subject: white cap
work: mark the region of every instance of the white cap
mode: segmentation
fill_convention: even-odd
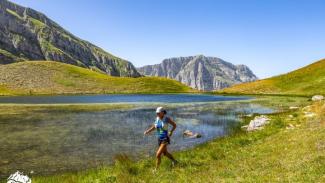
[[[158,107],[156,110],[156,113],[164,112],[166,110],[162,107]]]

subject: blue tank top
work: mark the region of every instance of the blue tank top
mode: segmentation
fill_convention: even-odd
[[[167,139],[168,135],[168,117],[166,116],[164,116],[163,119],[159,119],[161,118],[157,117],[155,123],[155,127],[157,130],[157,135],[160,140],[162,140]]]

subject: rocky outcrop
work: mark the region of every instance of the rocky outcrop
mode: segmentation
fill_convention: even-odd
[[[243,65],[234,65],[221,59],[214,57],[206,57],[202,55],[185,57],[172,58],[163,60],[161,64],[151,65],[146,66],[138,68],[138,70],[141,74],[151,76],[158,76],[170,78],[177,80],[193,88],[207,91],[216,90],[231,86],[231,85],[244,82],[248,82],[256,80],[257,78],[247,66]]]
[[[67,63],[103,72],[113,76],[119,76],[138,77],[140,75],[132,64],[132,63],[112,55],[106,52],[100,48],[86,41],[80,39],[65,30],[56,23],[42,14],[32,9],[23,7],[6,0],[0,0],[0,64],[7,64],[20,61],[29,60],[49,60]]]
[[[271,119],[264,115],[260,115],[262,116],[254,116],[256,117],[252,120],[250,122],[247,126],[242,126],[244,127],[248,128],[245,130],[250,131],[251,131],[263,129],[264,126],[269,123],[270,120]]]

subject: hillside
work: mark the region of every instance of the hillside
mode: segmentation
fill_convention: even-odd
[[[181,82],[186,85],[196,89],[205,91],[218,90],[239,83],[253,81],[257,79],[257,78],[253,73],[247,66],[243,65],[234,65],[219,58],[215,57],[208,57],[201,55],[196,56],[182,57],[171,58],[163,60],[160,64],[144,66],[145,67],[138,68],[138,70],[141,74],[149,76],[157,76],[170,78]]]
[[[50,19],[45,15],[32,9],[23,7],[6,0],[0,0],[0,64],[7,64],[27,60],[43,60],[58,61],[83,67],[101,71],[109,75],[118,76],[139,77],[140,75],[132,64],[125,60],[115,56],[94,45],[75,36]]]
[[[167,78],[151,77],[140,77],[136,78],[124,77],[115,77],[79,67],[68,64],[48,61],[36,61],[30,62],[22,62],[5,65],[0,65],[0,95],[18,95],[41,94],[67,94],[90,93],[170,93],[189,92],[194,90],[176,81]]]
[[[300,95],[304,95],[325,94],[325,59],[319,61],[307,66],[289,73],[281,75],[266,79],[260,80],[254,82],[246,83],[235,85],[229,88],[222,90],[221,93],[226,93],[249,94],[277,94]]]

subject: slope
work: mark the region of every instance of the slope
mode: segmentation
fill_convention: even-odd
[[[67,64],[57,62],[45,61],[29,61],[27,62],[22,62],[5,65],[0,66],[0,95],[17,95],[40,94],[67,94],[90,93],[174,93],[195,91],[176,81],[167,78],[151,77],[141,77],[137,78],[108,76],[104,74],[87,69]]]
[[[323,59],[307,66],[289,73],[253,82],[240,84],[225,89],[220,92],[222,93],[250,94],[274,94],[297,95],[304,95],[325,94],[325,59]]]
[[[75,36],[66,30],[43,14],[30,8],[23,7],[6,0],[0,0],[0,64],[7,64],[25,60],[44,60],[57,61],[88,68],[100,70],[109,75],[118,76],[139,77],[140,75],[132,64],[125,60],[115,56],[92,44]]]

